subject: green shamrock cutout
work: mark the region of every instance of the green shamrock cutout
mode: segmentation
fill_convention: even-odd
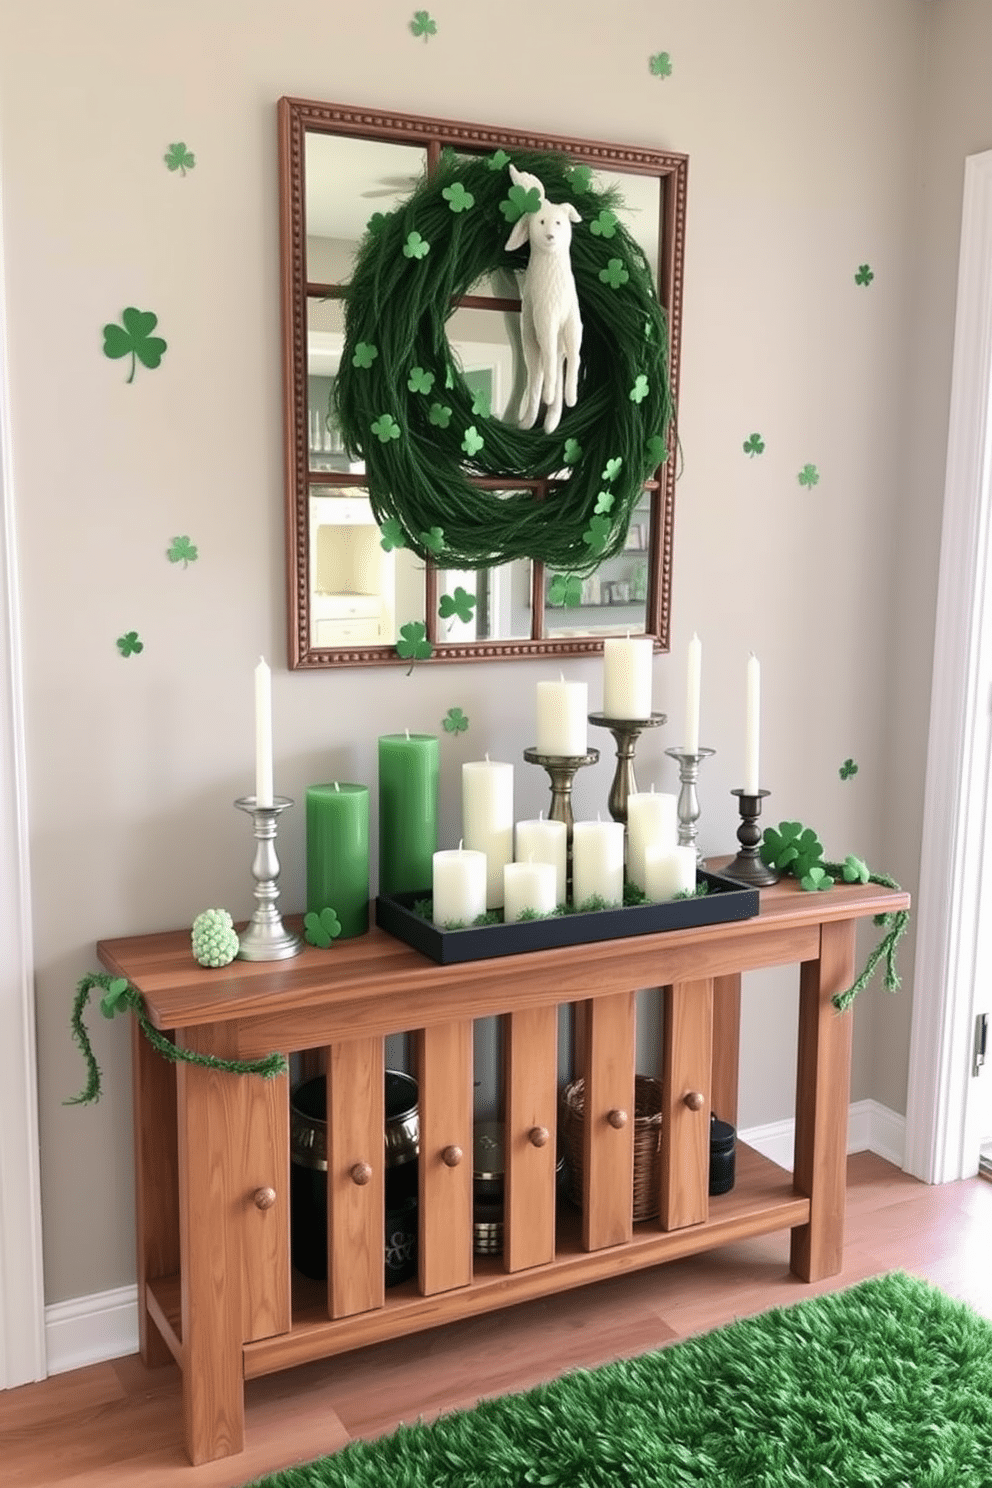
[[[377,211],[372,214],[367,224],[366,230],[370,236],[379,236],[386,224],[390,215],[381,211]]]
[[[822,860],[823,850],[821,843],[812,829],[806,828],[799,822],[780,822],[778,829],[770,828],[765,830],[759,854],[764,863],[781,871],[787,870],[797,877],[803,877]]]
[[[436,556],[443,552],[444,546],[444,538],[443,529],[439,526],[434,526],[430,529],[420,533],[420,541],[423,547]]]
[[[565,173],[576,194],[582,194],[590,189],[592,182],[592,168],[584,163],[570,167]]]
[[[426,10],[419,10],[414,13],[413,18],[409,24],[409,28],[414,37],[423,37],[426,43],[429,38],[437,33],[437,24]]]
[[[649,384],[646,375],[642,374],[638,374],[635,380],[634,387],[629,391],[629,400],[639,405],[648,394],[649,390]]]
[[[452,417],[452,409],[448,406],[438,403],[433,403],[429,411],[429,420],[432,425],[441,428],[448,428]]]
[[[614,457],[609,459],[604,469],[601,474],[601,479],[605,482],[611,482],[618,476],[622,467],[622,457]]]
[[[403,247],[403,255],[411,259],[422,259],[429,253],[430,244],[416,231],[411,231],[408,235]]]
[[[853,855],[847,855],[842,866],[842,875],[845,882],[850,883],[867,883],[870,879],[870,871],[867,864],[862,860]]]
[[[606,208],[599,212],[597,217],[590,222],[590,230],[594,236],[610,239],[615,236],[618,220],[615,214]]]
[[[198,550],[187,535],[174,537],[167,551],[168,560],[172,563],[183,562],[184,569],[189,563],[198,560]]]
[[[304,928],[306,941],[313,946],[326,949],[332,946],[334,941],[341,933],[342,927],[334,909],[326,906],[319,912],[310,912],[304,915]]]
[[[591,553],[598,555],[604,551],[608,543],[611,530],[611,521],[606,515],[594,515],[591,519],[589,525],[583,534],[582,540],[590,549]]]
[[[854,276],[854,280],[857,285],[866,287],[870,285],[875,276],[869,265],[866,263],[860,265]]]
[[[839,776],[842,781],[846,781],[858,773],[859,766],[852,758],[848,757],[839,769]]]
[[[509,189],[508,198],[500,203],[500,209],[509,225],[514,223],[526,214],[538,211],[541,205],[540,193],[536,187],[528,188],[520,184],[513,184]]]
[[[751,457],[762,454],[765,449],[765,444],[761,437],[760,433],[754,432],[743,443],[743,451]]]
[[[469,724],[469,720],[460,707],[450,707],[441,724],[447,733],[457,734],[467,731]]]
[[[511,158],[508,153],[501,149],[497,149],[488,159],[486,163],[489,170],[495,172],[502,171],[509,163]]]
[[[429,394],[433,387],[435,374],[416,365],[411,371],[408,380],[408,389],[414,393]]]
[[[601,490],[598,494],[594,510],[596,514],[607,513],[611,511],[615,501],[615,496],[612,492]]]
[[[406,539],[400,522],[395,518],[389,518],[382,525],[380,530],[381,536],[380,545],[383,550],[388,552],[392,550],[406,547]]]
[[[470,425],[466,430],[461,445],[462,450],[471,457],[477,454],[484,446],[485,440],[474,425]]]
[[[476,602],[476,595],[468,593],[463,587],[457,586],[452,594],[445,594],[441,596],[439,606],[439,616],[443,619],[451,619],[456,618],[464,623],[470,623]]]
[[[109,359],[120,359],[130,354],[132,360],[127,383],[131,383],[134,378],[137,362],[150,369],[157,368],[167,347],[166,340],[150,335],[157,324],[157,316],[151,311],[144,312],[129,306],[122,313],[122,325],[108,324],[103,327],[104,353]]]
[[[428,658],[432,655],[433,647],[426,634],[426,627],[423,622],[409,622],[400,629],[400,638],[396,645],[396,651],[401,658],[412,661],[410,671],[414,662]]]
[[[572,466],[578,463],[582,456],[582,448],[578,441],[574,438],[569,438],[565,440],[564,451],[564,460],[566,465]]]
[[[129,983],[126,977],[113,978],[109,983],[105,994],[100,1001],[100,1009],[105,1018],[112,1019],[117,1013],[125,1010],[130,1004],[130,1000],[127,995],[129,991]]]
[[[171,143],[168,150],[163,158],[170,172],[179,171],[184,177],[189,169],[195,168],[195,157],[187,148],[184,142]]]
[[[667,450],[665,442],[662,436],[656,434],[649,437],[646,446],[646,457],[651,466],[656,466],[662,463],[667,456]]]
[[[823,891],[831,889],[834,883],[833,879],[822,866],[814,865],[809,868],[808,872],[801,877],[800,882],[801,889],[807,892]]]
[[[386,444],[400,437],[400,429],[394,418],[390,414],[384,413],[375,421],[371,425],[371,432],[377,436],[381,443]]]
[[[651,56],[649,60],[649,69],[652,75],[664,79],[672,75],[672,65],[669,52],[661,52]]]
[[[576,607],[581,604],[582,594],[582,581],[577,575],[573,574],[556,573],[551,580],[548,592],[548,602],[554,606]]]
[[[378,348],[373,344],[362,342],[357,342],[352,359],[352,366],[357,369],[365,369],[370,368],[378,355]]]
[[[488,418],[491,412],[490,403],[490,396],[487,390],[480,388],[474,392],[471,413],[477,417]]]
[[[137,631],[132,630],[117,639],[116,644],[122,656],[127,657],[141,653],[143,649],[143,642],[139,639]]]
[[[475,199],[473,194],[467,190],[461,182],[454,182],[451,186],[443,188],[441,195],[448,202],[450,210],[456,214],[469,210],[474,204]]]
[[[805,487],[811,490],[819,481],[820,477],[817,468],[814,464],[807,463],[799,473],[797,478],[800,485]]]
[[[629,273],[623,265],[622,259],[612,257],[608,262],[607,267],[599,271],[599,280],[614,289],[618,289],[629,281]]]

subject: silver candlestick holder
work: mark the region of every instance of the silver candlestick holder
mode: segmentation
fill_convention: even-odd
[[[271,806],[258,806],[255,795],[235,799],[234,805],[252,817],[256,847],[251,869],[255,884],[254,893],[256,908],[245,930],[239,934],[239,958],[252,961],[265,961],[285,959],[299,954],[303,948],[303,939],[285,928],[276,905],[279,895],[278,883],[280,867],[275,848],[279,814],[295,803],[289,798],[275,796]]]
[[[696,789],[700,762],[714,754],[716,750],[709,748],[698,748],[694,753],[675,747],[666,749],[665,754],[677,761],[679,766],[680,790],[677,805],[678,827],[678,842],[680,846],[689,846],[695,849],[697,861],[701,862],[704,858],[697,844],[697,826],[700,810]]]
[[[765,789],[751,792],[742,788],[732,789],[731,794],[738,798],[741,821],[737,831],[737,837],[741,847],[736,857],[720,871],[726,876],[753,887],[769,886],[779,881],[779,875],[777,871],[763,862],[759,851],[762,834],[758,821],[762,807],[762,800],[771,793]]]
[[[656,727],[666,722],[666,714],[653,712],[649,718],[637,720],[612,718],[601,712],[593,712],[588,715],[589,723],[610,729],[615,739],[617,764],[609,796],[608,804],[611,817],[616,821],[627,822],[627,803],[629,795],[637,791],[633,766],[636,742],[641,732],[646,729]]]

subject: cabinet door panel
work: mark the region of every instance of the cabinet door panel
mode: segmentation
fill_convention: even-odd
[[[419,1181],[420,1185],[418,1266],[420,1290],[425,1296],[469,1285],[472,1278],[473,1057],[472,1020],[464,1020],[419,1031],[417,1038],[420,1122]]]
[[[342,1317],[383,1306],[385,1285],[384,1152],[384,1062],[381,1038],[349,1040],[329,1048],[327,1071],[328,1249],[328,1305],[330,1317]]]
[[[705,1222],[708,1216],[708,1180],[709,1170],[713,1009],[713,979],[703,979],[676,984],[665,989],[663,1052],[664,1109],[662,1127],[661,1170],[661,1227],[667,1231]]]
[[[633,1222],[633,1186],[635,993],[631,991],[589,1000],[585,1016],[585,1074],[583,1138],[583,1247],[589,1251],[621,1244],[631,1239]]]
[[[504,1254],[505,1270],[512,1272],[550,1262],[554,1259],[555,1229],[556,1114],[558,1018],[555,1006],[513,1012],[506,1016],[506,1096]]]

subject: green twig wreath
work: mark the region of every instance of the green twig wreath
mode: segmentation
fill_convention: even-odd
[[[441,528],[445,565],[472,570],[527,557],[582,575],[623,548],[633,507],[665,459],[673,409],[668,368],[668,328],[645,254],[617,217],[618,193],[591,189],[591,170],[554,153],[517,152],[512,163],[542,180],[549,202],[571,202],[582,217],[572,235],[571,263],[584,324],[578,397],[553,434],[523,429],[493,416],[466,384],[444,329],[457,300],[490,276],[525,268],[527,249],[507,253],[504,246],[514,221],[537,205],[508,177],[506,152],[471,159],[445,150],[435,171],[392,214],[375,214],[362,239],[346,295],[344,349],[335,387],[336,414],[349,454],[365,461],[369,496],[378,523],[397,522],[407,545],[422,558],[439,556],[431,533]],[[554,478],[545,501],[539,489],[475,485],[471,476],[535,483]]]
[[[257,1060],[229,1060],[178,1047],[152,1024],[147,1016],[141,994],[124,978],[92,973],[79,980],[70,1021],[73,1039],[83,1056],[87,1069],[87,1081],[82,1091],[66,1101],[65,1105],[86,1104],[98,1102],[101,1092],[101,1073],[82,1017],[92,991],[97,987],[104,991],[99,1005],[104,1016],[111,1020],[118,1012],[133,1011],[144,1035],[159,1054],[174,1063],[184,1062],[231,1073],[254,1074],[270,1080],[288,1069],[284,1055],[275,1052]]]

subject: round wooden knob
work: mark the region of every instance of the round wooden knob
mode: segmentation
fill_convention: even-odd
[[[367,1185],[371,1181],[373,1174],[372,1166],[365,1162],[357,1162],[351,1169],[351,1178],[356,1185],[361,1186]]]
[[[606,1119],[609,1125],[615,1129],[620,1130],[627,1124],[628,1118],[628,1113],[622,1109],[614,1108],[607,1113]]]
[[[702,1092],[696,1091],[690,1091],[683,1096],[683,1101],[686,1107],[693,1111],[698,1111],[702,1109],[705,1103],[705,1098]]]
[[[461,1163],[463,1156],[463,1151],[458,1145],[448,1145],[441,1153],[442,1160],[448,1167],[453,1168],[457,1166]]]
[[[274,1189],[270,1187],[260,1187],[253,1193],[253,1201],[256,1208],[262,1211],[269,1209],[275,1204],[277,1195]]]
[[[536,1126],[531,1128],[528,1134],[528,1138],[530,1142],[534,1147],[539,1148],[547,1144],[550,1134],[547,1128],[543,1126]]]

